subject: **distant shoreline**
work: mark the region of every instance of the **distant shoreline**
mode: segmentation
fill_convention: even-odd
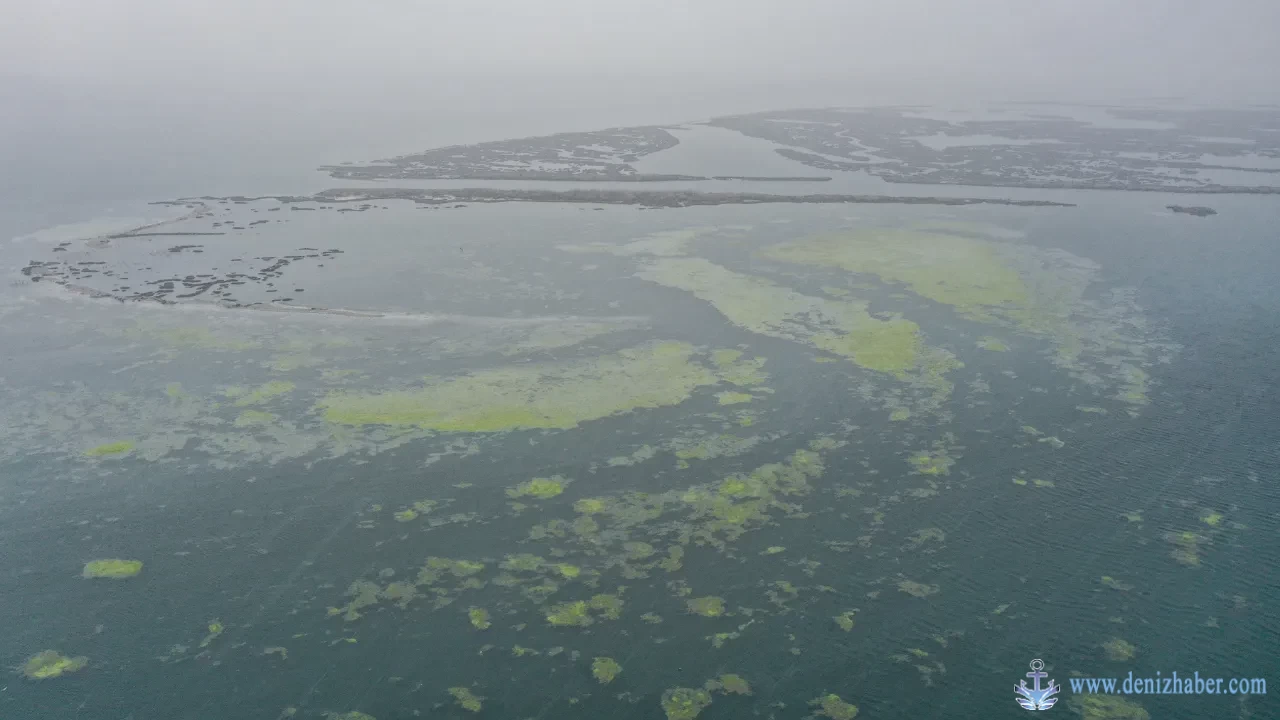
[[[678,190],[671,191],[584,189],[562,191],[480,188],[419,189],[413,188],[336,188],[305,196],[289,195],[240,196],[184,198],[159,202],[155,204],[182,204],[227,201],[241,203],[264,200],[274,200],[286,204],[309,202],[328,204],[394,200],[406,200],[425,205],[516,202],[591,204],[604,205],[636,205],[646,209],[704,206],[782,203],[797,204],[898,204],[959,206],[984,204],[1025,207],[1076,207],[1076,204],[1042,200],[1020,200],[996,198],[822,194],[792,195],[756,193],[713,193]]]

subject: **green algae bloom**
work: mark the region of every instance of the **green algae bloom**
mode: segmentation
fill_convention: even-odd
[[[1210,511],[1201,516],[1201,521],[1211,527],[1218,527],[1224,518],[1222,514]]]
[[[89,457],[99,457],[119,455],[126,453],[134,449],[135,443],[131,441],[121,441],[100,445],[89,449],[85,451],[85,455]]]
[[[698,598],[690,599],[686,601],[689,612],[707,617],[717,617],[723,614],[725,610],[725,604],[723,598],[712,596],[707,596]]]
[[[565,579],[574,579],[580,576],[582,569],[575,565],[564,563],[555,565],[555,567],[558,573]]]
[[[940,589],[937,585],[926,584],[904,579],[897,583],[899,590],[914,597],[920,598],[924,598],[938,593]]]
[[[255,410],[245,410],[238,415],[233,424],[237,427],[249,427],[274,424],[279,417],[272,413]]]
[[[500,565],[501,569],[520,572],[536,572],[545,564],[545,560],[541,557],[525,553],[522,554],[508,555]]]
[[[284,381],[270,381],[246,393],[238,394],[233,404],[242,407],[264,403],[278,396],[291,392],[296,387],[292,382]]]
[[[546,619],[551,625],[560,627],[569,626],[583,626],[590,625],[593,621],[588,611],[588,607],[586,601],[573,601],[552,606],[547,610]]]
[[[749,360],[743,360],[741,351],[729,349],[718,349],[712,353],[712,362],[717,368],[717,374],[724,382],[741,387],[748,387],[760,385],[767,381],[768,375],[760,370],[766,362],[765,358],[753,358]]]
[[[593,610],[600,612],[608,619],[615,620],[620,618],[622,610],[624,604],[622,599],[616,595],[608,594],[597,594],[592,597],[589,602],[589,607]]]
[[[344,713],[326,713],[326,720],[376,720],[374,716],[358,711],[352,711]],[[296,709],[290,708],[294,712],[287,712],[285,715],[289,717],[296,715]]]
[[[1008,346],[997,338],[989,337],[985,337],[977,342],[978,347],[994,352],[1006,352],[1009,350]]]
[[[1199,554],[1199,548],[1200,536],[1191,532],[1182,532],[1171,535],[1171,541],[1175,546],[1170,554],[1173,559],[1180,564],[1189,567],[1198,567],[1201,562]]]
[[[214,619],[207,625],[208,633],[200,642],[199,647],[204,648],[208,646],[225,631],[225,626],[219,620]]]
[[[1132,590],[1134,586],[1117,580],[1110,576],[1102,576],[1099,581],[1105,586],[1112,589],[1120,591],[1127,591]]]
[[[82,572],[83,578],[97,578],[124,579],[133,577],[139,574],[143,566],[142,561],[117,559],[101,559],[86,563]]]
[[[751,402],[755,397],[748,393],[726,391],[726,392],[717,393],[718,404],[723,405],[731,405]]]
[[[592,674],[599,683],[603,684],[607,684],[613,681],[622,670],[622,666],[617,663],[613,658],[605,657],[597,657],[593,659],[592,668]]]
[[[419,517],[419,513],[415,509],[409,508],[393,513],[393,518],[398,522],[409,522],[414,520]]]
[[[485,566],[483,562],[452,559],[432,556],[428,558],[424,569],[419,576],[419,584],[431,584],[441,573],[446,572],[457,578],[465,578],[481,572]]]
[[[511,498],[532,497],[538,499],[549,499],[562,494],[565,488],[571,481],[558,474],[549,478],[535,478],[511,488],[506,491],[507,496]]]
[[[661,700],[661,705],[668,720],[693,720],[713,701],[710,693],[703,689],[678,687],[664,691]]]
[[[1150,720],[1150,715],[1142,706],[1117,695],[1089,694],[1082,694],[1072,698],[1072,706],[1081,716],[1082,720]]]
[[[696,388],[717,383],[718,379],[707,367],[692,361],[694,346],[678,342],[658,342],[594,358],[565,362],[517,365],[476,371],[459,377],[429,380],[421,389],[371,394],[329,394],[317,405],[328,422],[347,425],[401,425],[445,432],[496,432],[526,428],[571,429],[582,423],[638,409],[674,406],[687,400]]]
[[[472,608],[468,611],[468,615],[471,625],[477,629],[482,630],[488,629],[491,625],[489,612],[485,609],[481,608]]]
[[[479,712],[482,708],[482,702],[484,698],[476,695],[468,688],[464,687],[452,687],[447,690],[455,700],[456,704],[463,709],[472,712]]]
[[[942,475],[949,474],[950,467],[954,464],[954,460],[944,453],[938,452],[931,453],[927,452],[920,452],[910,457],[909,461],[915,472],[927,475]]]
[[[833,618],[842,631],[848,632],[852,630],[855,624],[854,617],[853,617],[856,611],[847,611]]]
[[[636,275],[642,279],[689,292],[699,299],[709,303],[732,323],[754,333],[802,343],[842,356],[867,369],[900,374],[914,367],[920,344],[919,329],[913,322],[901,319],[881,320],[870,315],[864,303],[807,296],[760,277],[738,273],[701,258],[657,258],[643,266]]]
[[[735,674],[722,674],[717,678],[717,682],[721,690],[726,693],[745,695],[752,695],[751,690],[749,685],[746,680],[739,675]]]
[[[1109,660],[1117,662],[1123,662],[1132,660],[1136,653],[1136,649],[1134,645],[1120,638],[1110,638],[1101,645],[1105,654]]]
[[[844,701],[837,694],[828,694],[810,701],[810,705],[818,706],[814,714],[828,717],[834,720],[852,720],[858,713],[858,707]]]
[[[82,656],[70,658],[52,650],[46,650],[32,656],[26,660],[21,669],[23,675],[30,679],[41,680],[55,678],[67,673],[78,671],[87,665],[88,659]]]

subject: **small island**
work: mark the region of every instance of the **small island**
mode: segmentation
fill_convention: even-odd
[[[1216,215],[1217,211],[1212,208],[1203,206],[1192,206],[1170,205],[1166,207],[1175,213],[1187,214],[1202,217]]]

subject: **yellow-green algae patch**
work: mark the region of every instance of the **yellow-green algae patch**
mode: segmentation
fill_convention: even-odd
[[[768,258],[792,263],[836,267],[857,273],[872,274],[885,281],[905,285],[918,295],[953,307],[974,319],[989,320],[994,313],[1027,314],[1034,307],[1035,299],[1021,276],[998,251],[999,246],[988,241],[945,234],[901,229],[873,228],[864,230],[820,235],[770,248],[762,253]]]
[[[1193,532],[1185,531],[1169,535],[1169,540],[1174,546],[1170,553],[1172,558],[1180,564],[1190,567],[1198,567],[1201,562],[1199,552],[1200,536]]]
[[[459,377],[431,380],[421,389],[372,394],[330,394],[318,404],[328,422],[350,425],[403,425],[450,432],[495,432],[524,428],[568,429],[584,422],[637,409],[677,405],[687,399],[696,388],[719,382],[714,372],[693,360],[694,346],[678,342],[659,342],[589,359],[554,363],[517,365],[476,371]]]
[[[591,609],[602,613],[606,618],[615,620],[620,618],[622,610],[624,604],[622,599],[616,595],[610,594],[597,594],[592,597],[588,603]]]
[[[351,711],[344,713],[332,713],[334,712],[325,713],[326,720],[376,720],[374,716],[358,711]],[[296,709],[290,708],[295,711],[287,714],[290,717],[296,715]]]
[[[739,675],[735,674],[722,674],[716,679],[717,688],[725,693],[745,695],[753,694],[747,681]]]
[[[1100,378],[1078,365],[1085,352],[1104,357],[1114,382],[1120,386],[1119,400],[1136,405],[1146,404],[1147,374],[1140,368],[1152,347],[1143,340],[1143,317],[1122,291],[1101,305],[1085,299],[1085,293],[1097,272],[1097,264],[1059,250],[1044,250],[1030,246],[948,234],[901,228],[867,228],[819,235],[772,247],[762,253],[767,258],[791,263],[836,268],[877,277],[884,282],[905,286],[916,294],[951,307],[967,319],[1014,328],[1022,332],[1051,340],[1057,346],[1056,361],[1093,383]]]
[[[286,381],[276,381],[268,382],[250,391],[238,395],[233,403],[237,406],[249,406],[264,403],[274,398],[292,391],[295,387],[294,383]]]
[[[88,662],[87,657],[67,657],[53,650],[45,650],[34,655],[27,659],[21,669],[23,675],[31,679],[41,680],[55,678],[65,674],[77,671],[86,666]]]
[[[858,713],[858,708],[854,705],[846,702],[833,692],[810,701],[810,705],[816,706],[815,715],[825,716],[834,720],[852,720]]]
[[[1136,649],[1134,645],[1118,637],[1113,637],[1104,642],[1102,645],[1103,650],[1107,658],[1112,661],[1121,662],[1132,660],[1136,653]]]
[[[1005,343],[994,337],[984,337],[977,342],[977,346],[983,349],[994,352],[1006,352],[1010,349]]]
[[[594,622],[588,611],[588,607],[586,601],[574,601],[551,606],[546,613],[546,619],[551,625],[560,627],[569,626],[585,626]]]
[[[937,585],[926,584],[906,579],[897,582],[898,589],[907,594],[920,598],[928,597],[932,595],[937,594],[940,590]]]
[[[470,712],[479,712],[482,708],[483,697],[475,695],[468,687],[450,687],[448,691],[455,701],[458,706]]]
[[[1117,695],[1089,694],[1082,694],[1072,698],[1071,704],[1083,720],[1150,720],[1150,714],[1140,705]]]
[[[488,629],[491,625],[489,612],[485,609],[481,608],[472,608],[468,611],[468,615],[471,625],[477,629],[482,630]]]
[[[709,303],[731,322],[751,332],[807,344],[845,357],[865,368],[901,375],[914,367],[921,344],[917,325],[905,319],[881,320],[870,315],[864,303],[808,296],[759,277],[738,273],[701,258],[657,258],[641,266],[636,276],[656,283],[690,292],[699,299]]]
[[[755,397],[748,393],[726,391],[726,392],[717,393],[716,397],[720,405],[731,405],[751,402]]]
[[[215,619],[210,621],[207,627],[208,632],[198,646],[202,648],[207,647],[225,631],[225,626],[219,620]]]
[[[687,600],[687,605],[689,612],[708,617],[717,617],[723,614],[725,609],[725,604],[723,598],[712,596],[706,596]]]
[[[267,412],[255,410],[245,410],[235,419],[234,424],[237,427],[247,427],[261,425],[268,425],[277,421],[278,417],[274,414]]]
[[[692,688],[678,687],[664,691],[661,700],[661,705],[668,720],[693,720],[713,701],[709,692],[700,688]]]
[[[834,617],[835,622],[841,630],[848,632],[852,630],[855,624],[854,615],[857,611],[847,611]]]
[[[613,658],[607,657],[597,657],[593,659],[592,668],[592,673],[596,680],[602,684],[607,684],[613,681],[622,670],[622,666],[616,662]]]
[[[98,559],[86,563],[81,575],[86,578],[99,578],[122,579],[134,577],[141,572],[143,565],[142,561],[117,559]]]
[[[530,497],[538,499],[549,499],[562,494],[565,488],[571,481],[559,475],[555,475],[549,478],[534,478],[507,490],[506,495],[511,498]]]
[[[134,449],[135,443],[131,441],[120,441],[101,445],[85,450],[85,455],[91,457],[99,457],[123,454],[128,452]]]
[[[718,349],[712,353],[712,360],[717,369],[717,374],[724,382],[742,387],[750,387],[760,385],[767,381],[769,375],[761,370],[766,362],[767,358],[757,357],[742,360],[742,351],[727,349]]]

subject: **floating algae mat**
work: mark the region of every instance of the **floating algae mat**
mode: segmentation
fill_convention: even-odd
[[[146,697],[167,712],[295,718],[481,717],[860,718],[891,713],[962,718],[978,711],[945,703],[956,692],[1018,710],[989,669],[1005,667],[1004,689],[1026,670],[1008,638],[1039,637],[1057,678],[1145,667],[1178,617],[1143,598],[1173,596],[1196,643],[1252,631],[1273,600],[1259,583],[1214,573],[1271,526],[1248,503],[1251,477],[1268,478],[1266,451],[1228,473],[1146,451],[1168,429],[1171,364],[1161,368],[1160,324],[1146,315],[1104,254],[1027,231],[1039,210],[732,207],[643,212],[590,206],[243,201],[230,200],[208,220],[247,228],[184,227],[269,257],[299,247],[345,247],[344,263],[359,264],[366,241],[385,255],[372,266],[408,294],[375,289],[394,311],[356,302],[363,289],[312,275],[294,301],[342,297],[367,314],[253,311],[85,301],[86,331],[74,373],[32,391],[39,373],[0,378],[0,451],[6,531],[34,538],[36,550],[11,560],[22,617],[0,714],[120,717],[147,714]],[[1155,699],[1129,705],[1079,705],[1077,712],[1179,717]],[[56,485],[63,500],[27,517],[25,508]],[[1103,469],[1111,438],[1124,438],[1126,462]],[[1236,704],[1198,716],[1265,715],[1264,708]],[[1153,502],[1150,476],[1159,473],[1168,491]],[[274,236],[304,226],[287,244]]]
[[[696,297],[710,303],[732,323],[757,333],[803,343],[848,358],[864,368],[890,373],[903,373],[915,367],[921,342],[917,325],[906,319],[882,320],[872,317],[864,304],[807,296],[762,278],[737,273],[701,258],[662,258],[644,265],[637,274],[641,278],[690,292]]]
[[[713,369],[697,360],[695,346],[677,342],[661,342],[587,360],[479,370],[461,377],[429,381],[419,389],[373,394],[333,394],[318,403],[326,421],[349,425],[406,425],[447,432],[494,432],[526,428],[569,429],[585,422],[633,410],[676,405],[688,399],[697,388],[720,383]]]
[[[1099,264],[1061,250],[1043,250],[1024,244],[949,233],[944,226],[928,230],[871,227],[851,231],[819,234],[765,248],[760,256],[788,263],[835,269],[873,277],[891,286],[902,286],[919,296],[951,308],[967,320],[1003,326],[1053,343],[1056,362],[1092,382],[1102,382],[1086,364],[1086,356],[1104,366],[1121,400],[1135,406],[1147,404],[1147,376],[1141,366],[1154,362],[1157,347],[1144,342],[1145,322],[1124,293],[1113,294],[1100,303],[1086,297],[1099,275]],[[986,336],[977,342],[987,350],[1005,352],[1007,344]]]

